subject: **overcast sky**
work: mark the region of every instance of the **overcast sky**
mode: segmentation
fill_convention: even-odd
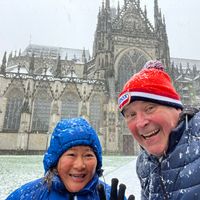
[[[89,49],[91,54],[97,20],[97,16],[99,8],[102,4],[102,0],[0,0],[0,64],[1,62],[4,51],[10,52],[21,49],[23,51],[29,43],[43,45],[64,47],[68,48]],[[158,3],[166,22],[171,57],[187,58],[192,59],[200,59],[200,11],[200,0],[158,0]],[[141,6],[142,10],[146,4],[147,8],[147,14],[152,24],[154,23],[153,18],[153,14],[154,0],[141,0]],[[117,6],[117,0],[110,0],[111,4]],[[123,0],[121,0],[120,6],[123,4]]]

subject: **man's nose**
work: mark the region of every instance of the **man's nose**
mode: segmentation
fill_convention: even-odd
[[[141,113],[137,114],[136,120],[136,124],[137,128],[142,128],[146,126],[149,122],[149,121],[144,113]]]

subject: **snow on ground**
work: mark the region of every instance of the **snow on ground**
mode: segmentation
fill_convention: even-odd
[[[132,194],[134,195],[136,200],[139,200],[140,198],[140,185],[139,180],[136,174],[136,167],[135,169],[136,163],[136,159],[133,160],[121,167],[116,169],[107,175],[105,177],[105,181],[110,184],[111,183],[111,179],[115,177],[119,179],[119,183],[123,183],[127,186],[126,193],[127,198],[130,194]]]
[[[42,177],[44,172],[43,168],[43,164],[42,162],[43,156],[32,156],[0,156],[0,200],[5,200],[9,193],[23,184],[35,179]],[[136,157],[126,156],[103,156],[104,180],[109,184],[111,184],[111,178],[118,178],[120,183],[124,183],[127,186],[126,195],[127,196],[131,194],[135,194],[136,200],[140,200],[140,186],[139,181],[136,175],[135,167]]]

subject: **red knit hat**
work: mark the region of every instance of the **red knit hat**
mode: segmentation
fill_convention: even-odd
[[[169,76],[165,71],[164,73],[164,68],[161,62],[159,61],[148,61],[145,65],[143,69],[139,72],[135,74],[128,80],[119,96],[118,100],[119,108],[122,112],[124,108],[124,107],[133,101],[139,100],[153,102],[160,104],[174,107],[183,109],[183,106],[180,100],[180,97],[173,86],[171,80]]]

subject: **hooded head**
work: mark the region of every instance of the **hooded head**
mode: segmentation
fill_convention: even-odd
[[[177,108],[183,109],[183,106],[181,102],[179,94],[176,91],[172,84],[172,82],[169,76],[165,71],[164,73],[164,68],[161,62],[159,61],[148,61],[145,65],[143,69],[139,72],[133,75],[127,82],[124,86],[122,91],[119,96],[118,101],[120,111],[123,113],[123,111],[124,107],[134,101],[138,100],[152,102],[160,104]]]
[[[43,162],[45,171],[46,172],[53,167],[57,165],[58,161],[62,154],[72,147],[77,146],[90,146],[93,150],[97,158],[97,167],[96,171],[99,176],[101,174],[102,160],[102,150],[101,145],[96,132],[86,120],[80,117],[81,118],[64,119],[59,122],[58,123],[53,132],[52,135],[49,147],[48,147],[47,151],[44,156]]]

